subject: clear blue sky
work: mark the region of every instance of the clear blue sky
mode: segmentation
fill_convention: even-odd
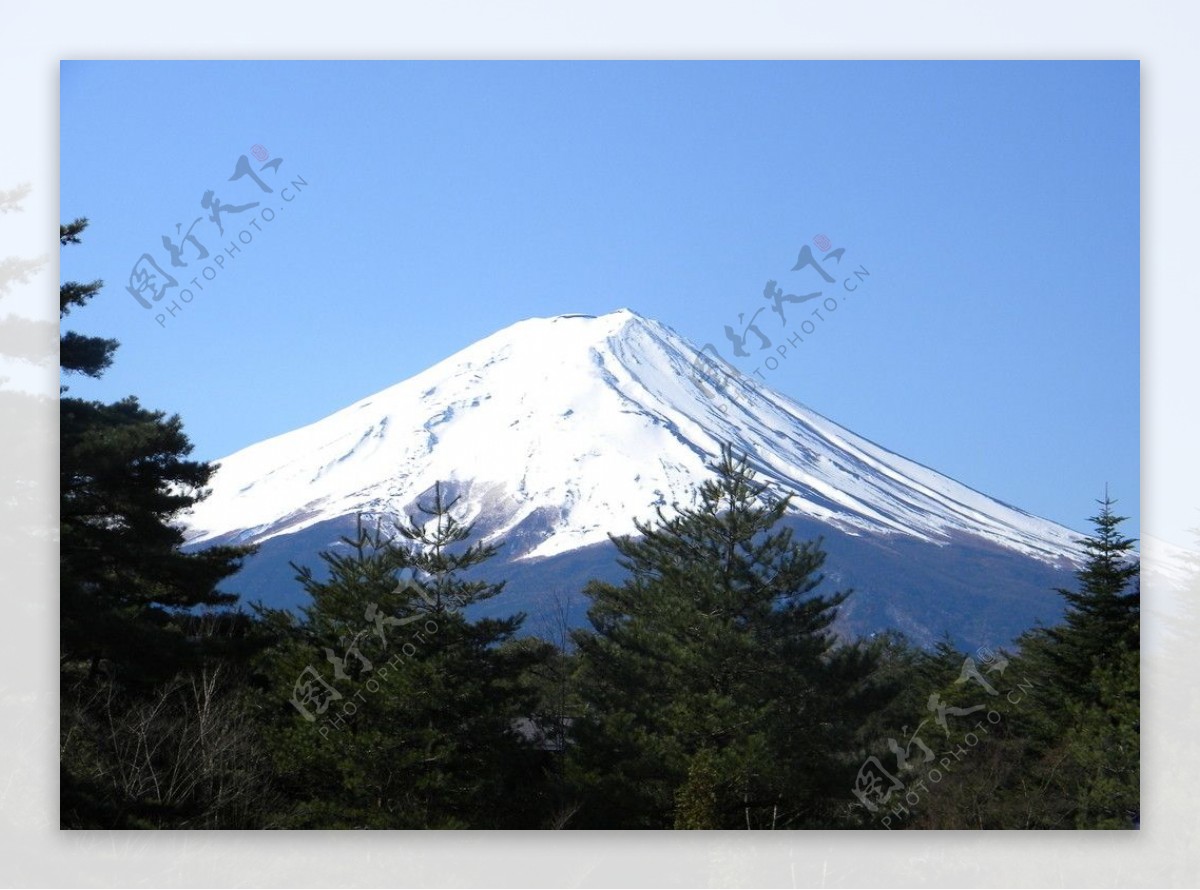
[[[522,318],[571,312],[600,314],[626,305],[734,358],[722,330],[763,307],[767,278],[800,295],[822,286],[813,269],[791,272],[800,248],[822,233],[845,252],[841,266],[868,268],[871,277],[771,372],[752,335],[738,366],[856,432],[1002,500],[1083,531],[1106,483],[1139,534],[1139,68],[1137,63],[604,63],[67,62],[61,67],[61,218],[90,217],[84,245],[63,250],[63,277],[107,282],[102,296],[67,326],[121,340],[115,364],[102,381],[68,380],[73,395],[107,400],[135,393],[146,406],[180,413],[200,459],[213,459],[324,416]],[[126,290],[134,264],[146,252],[179,281],[165,305],[264,208],[276,211],[182,309],[162,327]],[[204,262],[184,243],[185,269],[172,269],[161,238],[199,218],[192,231],[211,253]],[[281,164],[258,172],[270,195],[246,177],[230,182],[236,160],[257,144]],[[790,305],[787,329],[768,309],[757,320],[776,346],[812,309]],[[200,203],[208,189],[226,206],[260,201],[258,208],[223,214],[223,239]],[[280,185],[305,180],[284,202]]]

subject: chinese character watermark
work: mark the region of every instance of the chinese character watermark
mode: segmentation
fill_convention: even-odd
[[[761,294],[769,305],[737,313],[737,324],[724,324],[724,332],[735,357],[749,358],[769,353],[752,372],[764,380],[763,368],[774,372],[789,355],[789,349],[796,350],[839,306],[839,297],[843,300],[857,291],[871,273],[864,264],[851,269],[848,262],[843,266],[846,248],[837,246],[823,233],[812,239],[821,255],[817,257],[808,243],[802,247],[791,272],[814,271],[820,282],[818,290],[810,290],[814,283],[810,273],[807,286],[768,278]],[[691,378],[708,399],[722,398],[717,407],[723,414],[728,412],[732,400],[726,390],[733,376],[724,369],[733,366],[723,358],[717,346],[710,342],[702,346],[692,364]],[[819,301],[809,314],[796,324],[796,313],[813,301]],[[772,322],[772,316],[778,317],[782,334]],[[840,291],[829,291],[827,285],[840,285]],[[839,274],[840,279],[831,273],[830,268]],[[753,352],[747,349],[748,343],[755,348]],[[760,321],[763,312],[769,314]],[[789,324],[789,313],[794,320]]]
[[[367,702],[363,692],[376,693],[381,690],[381,682],[406,659],[413,659],[440,629],[436,614],[453,610],[458,604],[454,598],[439,599],[412,578],[398,580],[394,594],[415,593],[429,609],[401,617],[387,614],[374,602],[366,604],[363,615],[364,627],[348,640],[339,640],[340,652],[330,647],[322,647],[327,664],[332,666],[331,678],[311,664],[304,668],[294,682],[290,702],[305,720],[314,724],[320,722],[319,733],[327,739],[331,730],[343,730],[346,719],[358,712],[358,702]],[[362,649],[363,640],[373,641],[377,636],[380,650],[373,661]],[[337,687],[337,683],[354,684],[357,688],[346,688],[345,693]],[[336,713],[326,716],[331,706],[339,702]],[[404,633],[394,633],[399,629],[416,625]],[[382,657],[390,652],[392,656],[383,662]]]
[[[185,230],[183,221],[175,223],[174,232],[161,235],[162,247],[173,275],[149,252],[143,253],[131,268],[126,289],[143,309],[155,311],[154,320],[162,327],[193,301],[196,292],[205,290],[202,280],[211,283],[254,239],[254,232],[265,232],[259,221],[270,224],[286,204],[290,204],[309,183],[300,175],[280,185],[279,172],[284,158],[267,159],[270,153],[258,143],[250,151],[261,164],[256,171],[246,155],[240,155],[227,182],[235,182],[247,178],[258,186],[260,199],[263,195],[277,196],[282,203],[276,208],[263,205],[261,200],[225,204],[213,188],[204,190],[198,204],[206,213],[195,217]],[[235,233],[226,234],[226,223],[246,226]],[[269,170],[278,190],[261,177]],[[240,216],[257,208],[257,212],[251,217]],[[221,246],[228,236],[228,246]],[[185,276],[194,273],[189,282]]]
[[[890,737],[885,741],[897,764],[890,771],[877,756],[870,756],[862,763],[851,791],[858,803],[890,830],[894,820],[908,817],[930,790],[929,785],[938,785],[959,761],[968,755],[990,731],[987,727],[999,724],[1004,717],[993,705],[1002,699],[1017,706],[1035,685],[1025,678],[1003,693],[989,679],[992,675],[1001,676],[1010,663],[1003,654],[982,647],[976,653],[983,665],[983,671],[974,658],[966,657],[954,686],[975,682],[991,700],[964,708],[949,706],[936,691],[927,699],[927,709],[933,717],[923,720],[910,735],[904,726],[901,736],[908,734],[904,744]],[[938,754],[918,735],[931,718],[944,736],[939,745],[952,744],[952,748]],[[973,724],[967,719],[967,730],[964,734],[962,720],[984,712]]]

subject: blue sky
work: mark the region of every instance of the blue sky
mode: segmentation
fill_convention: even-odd
[[[61,216],[91,218],[84,245],[62,251],[63,277],[106,280],[104,294],[67,326],[121,340],[116,362],[101,382],[70,379],[71,394],[108,400],[135,393],[145,405],[181,414],[200,459],[212,459],[324,416],[524,317],[574,312],[600,314],[626,305],[734,358],[723,329],[767,306],[762,291],[768,278],[798,294],[823,286],[812,269],[792,272],[800,248],[821,234],[845,251],[839,267],[869,269],[870,277],[771,371],[752,337],[738,366],[859,434],[1009,503],[1082,530],[1106,483],[1139,534],[1139,69],[1137,63],[602,63],[66,62],[61,69]],[[164,306],[243,231],[251,235],[164,325],[125,290],[135,263],[146,252],[179,281]],[[188,276],[171,267],[161,236],[191,229],[211,255],[203,262],[185,242]],[[775,348],[810,311],[796,306],[786,327],[767,309],[757,319]],[[224,215],[221,237],[200,202],[209,189],[226,205],[260,204]],[[229,182],[239,156],[248,155],[269,194],[247,177]]]

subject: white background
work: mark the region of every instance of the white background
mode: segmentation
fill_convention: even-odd
[[[1200,4],[1007,2],[1003,4],[846,2],[634,3],[499,2],[272,4],[222,1],[203,3],[57,3],[4,9],[0,78],[0,189],[28,181],[34,188],[23,213],[0,216],[0,257],[46,255],[51,261],[37,277],[5,299],[0,312],[55,319],[59,60],[66,58],[1098,58],[1142,60],[1142,333],[1143,553],[1147,565],[1155,558],[1155,517],[1189,515],[1199,505],[1196,421],[1197,290],[1192,269],[1197,234],[1197,40]],[[0,591],[4,595],[0,670],[0,884],[32,886],[1079,886],[1195,886],[1200,879],[1200,819],[1195,802],[1198,698],[1185,658],[1168,664],[1161,648],[1147,648],[1143,687],[1143,830],[1135,833],[794,833],[777,835],[634,833],[417,833],[357,834],[60,832],[57,828],[57,582],[55,566],[57,428],[29,430],[44,446],[41,465],[17,467],[3,454],[2,470],[40,481],[45,510],[1,538],[21,542],[0,555]],[[1149,580],[1143,586],[1148,639],[1179,625],[1178,600]],[[54,369],[12,376],[12,384],[55,394],[58,374]]]

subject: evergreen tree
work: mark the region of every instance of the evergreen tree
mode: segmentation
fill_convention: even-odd
[[[1122,652],[1138,652],[1140,648],[1140,564],[1133,555],[1134,540],[1121,535],[1118,527],[1126,518],[1113,513],[1114,502],[1106,493],[1097,515],[1089,518],[1095,527],[1095,533],[1081,541],[1088,554],[1084,567],[1076,573],[1079,590],[1057,589],[1068,605],[1062,624],[1047,631],[1049,645],[1046,650],[1060,686],[1075,696],[1094,702],[1100,696],[1100,682],[1092,673],[1110,659],[1119,658]]]
[[[580,682],[585,711],[576,729],[575,773],[589,800],[580,822],[605,827],[766,827],[829,826],[848,810],[852,737],[865,708],[879,704],[869,679],[876,655],[861,647],[835,647],[830,625],[847,593],[816,595],[824,554],[815,542],[796,543],[789,528],[776,529],[788,501],[765,507],[759,502],[763,490],[745,461],[724,448],[714,478],[701,484],[697,505],[637,526],[640,537],[613,538],[630,578],[621,585],[593,581],[589,586],[591,631],[575,634],[582,662]]]
[[[290,628],[292,642],[272,655],[271,672],[296,705],[283,704],[269,738],[285,789],[293,803],[278,821],[288,827],[440,828],[536,827],[546,758],[517,731],[518,723],[532,712],[534,697],[521,678],[545,653],[542,649],[508,645],[524,617],[469,620],[461,610],[497,594],[503,584],[465,580],[461,573],[490,559],[496,547],[477,544],[461,547],[472,531],[455,518],[439,483],[430,504],[417,504],[426,519],[410,518],[395,538],[360,525],[347,553],[321,553],[330,577],[319,581],[310,570],[300,569],[299,579],[312,599],[300,624]],[[266,613],[276,627],[290,624],[286,614]]]
[[[60,609],[62,825],[69,827],[245,826],[249,819],[244,794],[261,786],[246,770],[255,759],[246,742],[243,659],[254,646],[245,616],[203,619],[196,610],[229,606],[237,597],[216,591],[217,584],[237,570],[250,547],[216,547],[193,554],[182,553],[183,533],[173,520],[202,497],[213,467],[186,459],[192,449],[178,417],[143,409],[133,397],[109,404],[63,396],[60,400]],[[111,364],[117,341],[67,331],[60,335],[62,374],[99,377]],[[64,282],[60,289],[60,318],[85,306],[101,292],[102,282]],[[79,219],[60,227],[60,245],[78,244],[88,221]]]
[[[111,365],[113,355],[119,345],[116,340],[86,336],[73,332],[62,332],[60,339],[60,365],[64,374],[78,373],[97,378]],[[101,279],[86,283],[65,282],[60,285],[60,319],[64,318],[75,308],[83,307],[99,294],[103,286]],[[80,236],[88,224],[87,218],[79,218],[66,225],[60,225],[60,246],[81,244]]]
[[[172,520],[202,498],[214,467],[187,459],[192,449],[179,417],[142,409],[133,396],[111,404],[65,397],[60,400],[61,654],[66,662],[85,662],[93,675],[103,666],[109,673],[119,672],[124,685],[144,685],[169,677],[188,663],[195,649],[186,640],[177,617],[180,610],[231,605],[237,596],[216,592],[216,584],[237,571],[251,547],[213,547],[197,553],[182,553],[183,533]],[[63,373],[99,377],[111,363],[117,341],[64,332],[60,341]],[[60,290],[61,317],[84,306],[100,292],[102,281],[64,283]],[[82,218],[60,228],[61,245],[76,244],[88,221]]]
[[[1112,500],[1106,492],[1097,514],[1090,518],[1096,532],[1082,541],[1088,553],[1084,566],[1077,572],[1078,590],[1058,589],[1068,605],[1062,624],[1027,636],[1024,649],[1033,670],[1042,670],[1051,686],[1041,724],[1056,735],[1055,758],[1048,758],[1042,769],[1070,802],[1070,812],[1076,828],[1131,828],[1137,821],[1140,808],[1140,564],[1133,551],[1134,540],[1122,535],[1118,527],[1126,518],[1115,514]]]
[[[1027,684],[1013,705],[1010,699],[997,700],[1004,715],[969,758],[957,761],[911,825],[926,828],[1129,828],[1135,824],[1139,810],[1139,629],[1138,564],[1131,551],[1133,542],[1119,533],[1121,518],[1112,512],[1113,501],[1106,496],[1093,520],[1097,533],[1082,541],[1089,556],[1077,574],[1079,590],[1059,589],[1068,606],[1062,623],[1028,632],[1019,639],[1020,652],[1009,661],[1004,677]],[[947,702],[958,702],[967,690],[942,687]]]
[[[1078,829],[1129,829],[1140,821],[1140,706],[1138,653],[1122,647],[1103,663],[1098,663],[1091,676],[1097,692],[1096,702],[1086,705],[1074,702],[1068,706],[1070,732],[1066,736],[1070,770],[1076,781],[1074,820]]]

